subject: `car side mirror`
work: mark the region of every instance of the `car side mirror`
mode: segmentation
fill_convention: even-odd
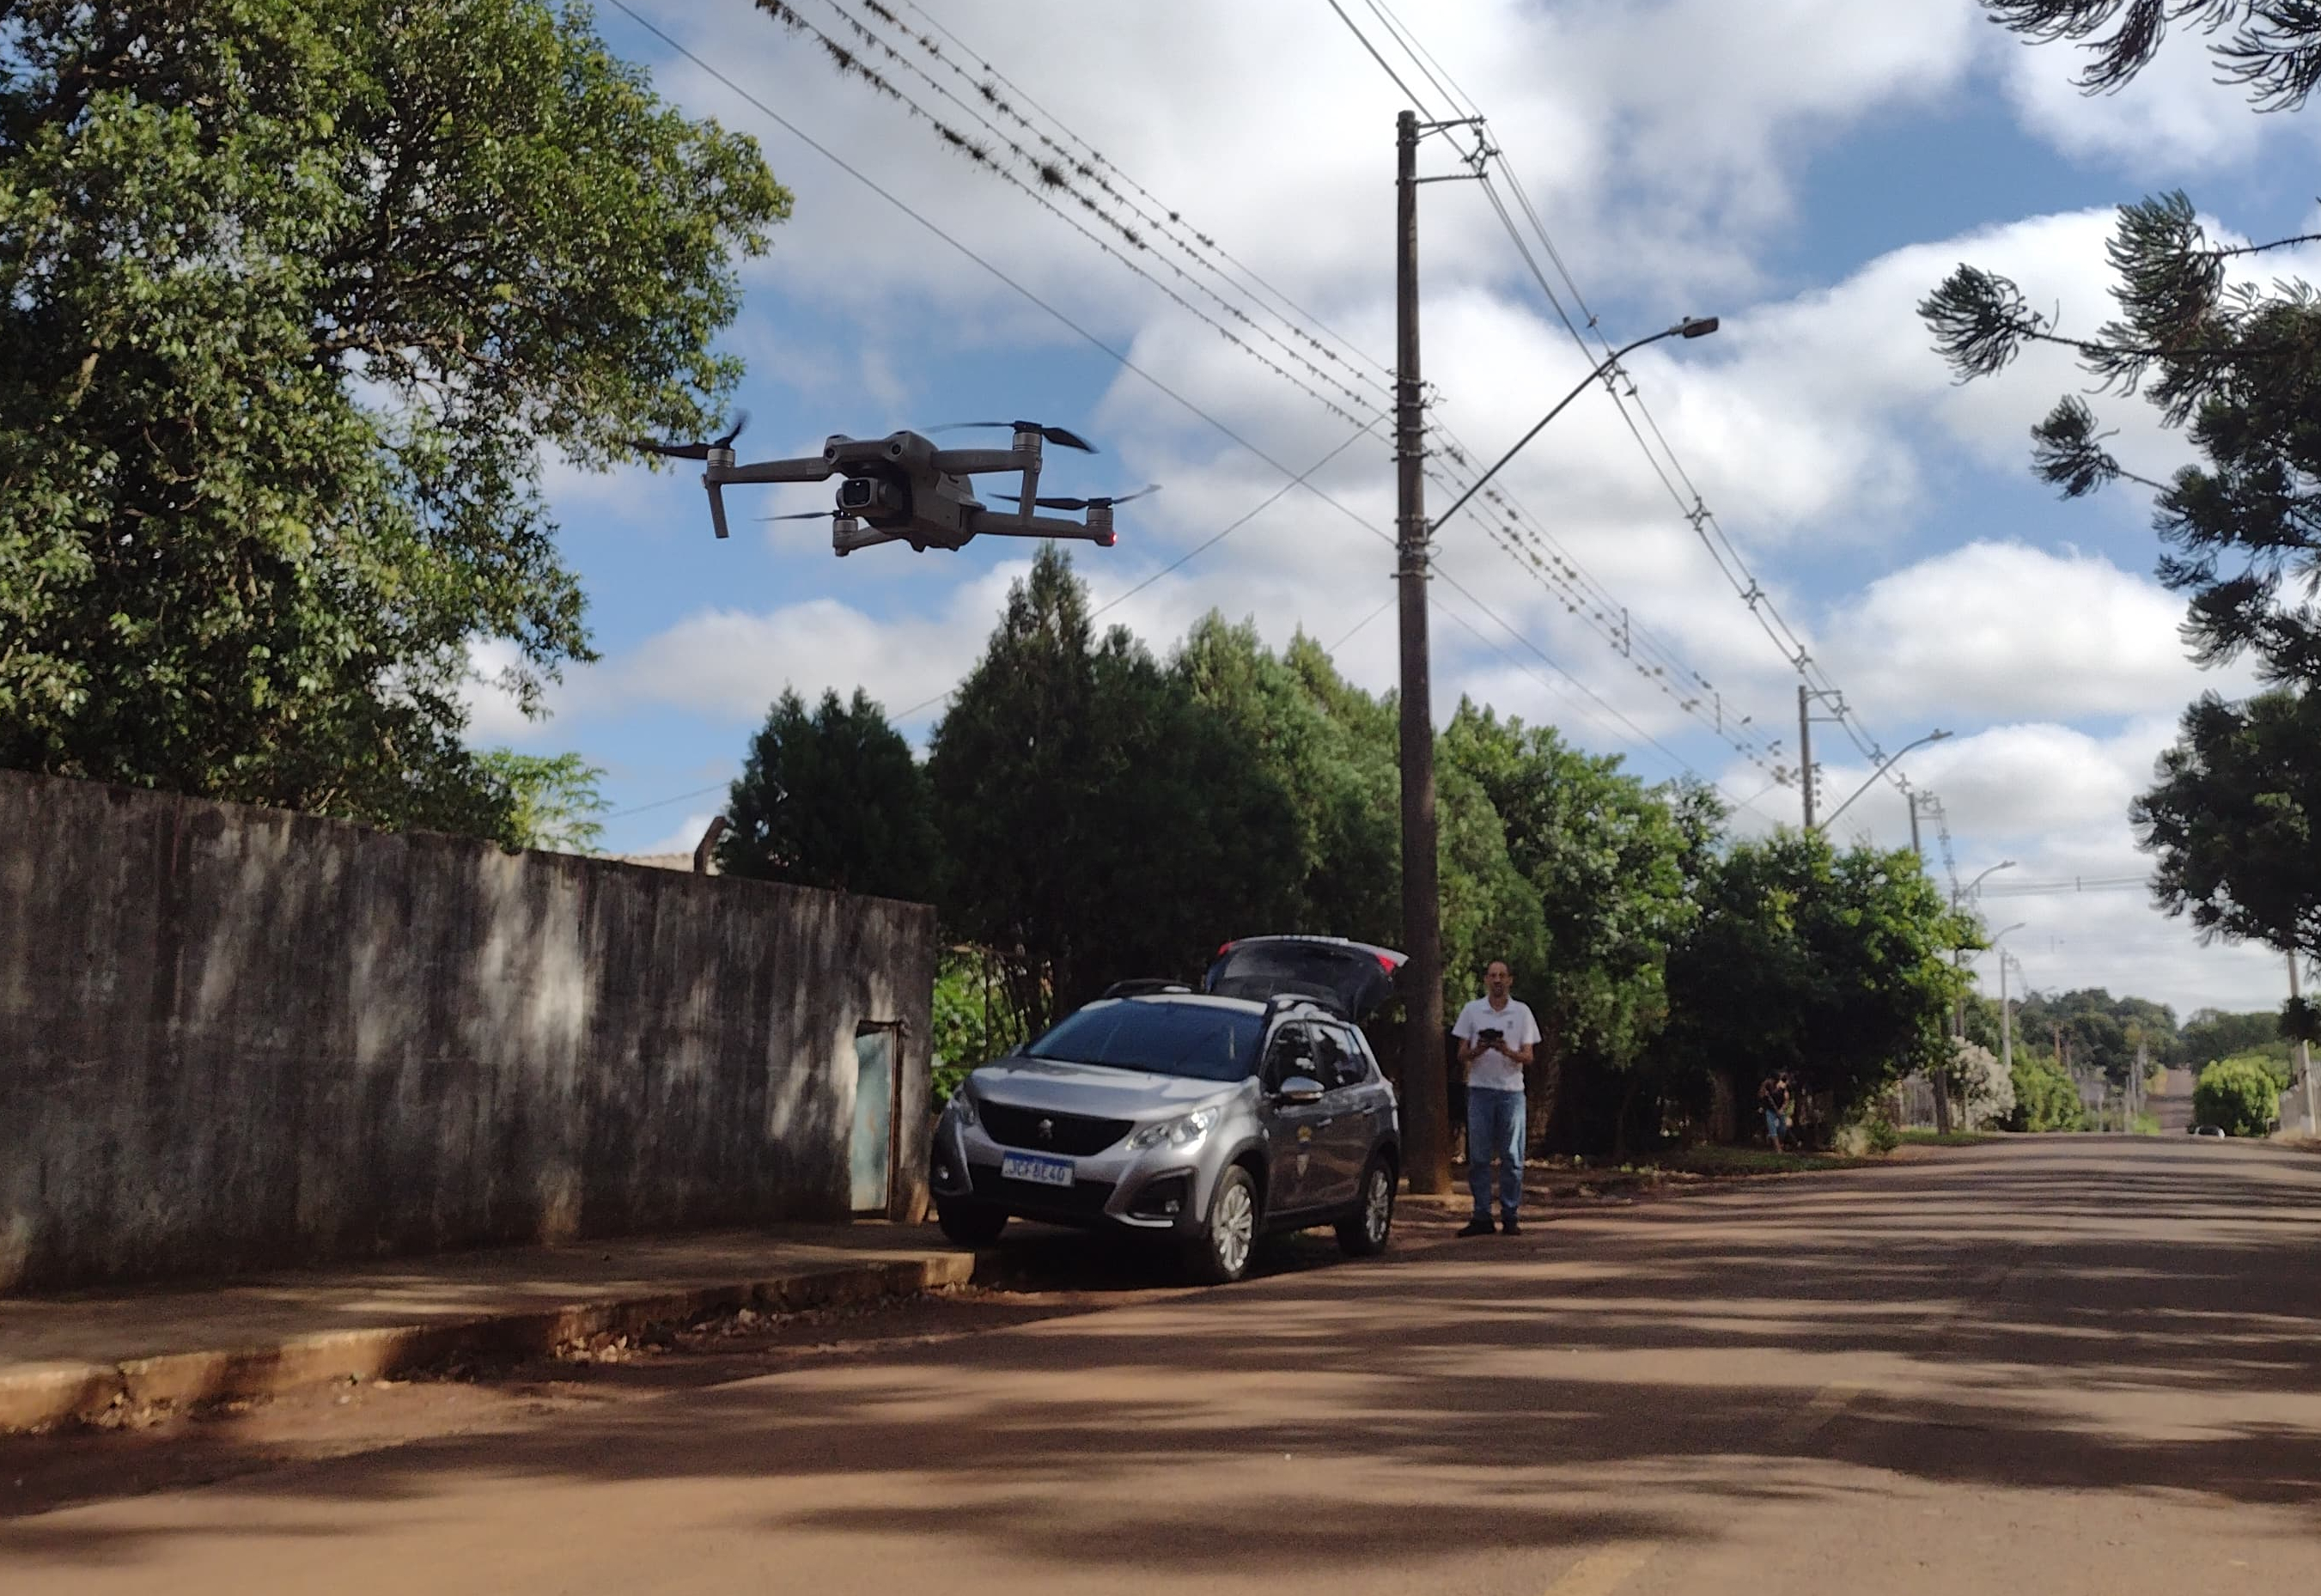
[[[1274,1091],[1276,1101],[1295,1105],[1308,1105],[1319,1102],[1326,1090],[1320,1081],[1305,1073],[1294,1073],[1285,1079]]]

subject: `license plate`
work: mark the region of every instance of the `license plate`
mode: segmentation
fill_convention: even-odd
[[[1070,1159],[1040,1155],[1010,1153],[1004,1154],[1000,1172],[1004,1178],[1050,1186],[1070,1188],[1076,1181],[1076,1166]]]

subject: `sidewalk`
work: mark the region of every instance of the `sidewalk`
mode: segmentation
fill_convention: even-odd
[[[456,1352],[532,1354],[595,1333],[624,1333],[723,1309],[801,1309],[968,1281],[974,1257],[948,1245],[933,1227],[878,1224],[802,1225],[658,1237],[614,1238],[557,1247],[490,1249],[249,1277],[222,1285],[169,1285],[45,1297],[0,1298],[0,1432],[98,1417],[112,1409],[261,1396],[348,1378],[374,1379],[441,1361]]]

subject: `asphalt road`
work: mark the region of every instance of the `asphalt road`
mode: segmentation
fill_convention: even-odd
[[[2264,1592],[2312,1589],[2321,1574],[2321,1159],[2251,1145],[2077,1137],[2014,1142],[1855,1172],[1758,1181],[1530,1227],[1525,1236],[1425,1246],[1381,1263],[1297,1270],[1222,1292],[1125,1298],[1123,1306],[578,1414],[530,1432],[446,1439],[0,1523],[0,1590],[13,1596],[68,1591],[938,1592],[1188,1589],[1647,1596],[1653,1592]]]

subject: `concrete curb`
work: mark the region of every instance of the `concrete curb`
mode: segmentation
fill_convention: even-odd
[[[0,1434],[98,1419],[114,1411],[269,1396],[340,1381],[379,1379],[441,1363],[457,1353],[533,1356],[591,1336],[633,1334],[708,1314],[752,1308],[778,1311],[840,1305],[969,1282],[973,1256],[945,1253],[788,1272],[765,1279],[678,1288],[631,1296],[578,1301],[547,1309],[522,1308],[460,1318],[304,1334],[265,1345],[170,1353],[110,1364],[54,1363],[0,1371]]]

